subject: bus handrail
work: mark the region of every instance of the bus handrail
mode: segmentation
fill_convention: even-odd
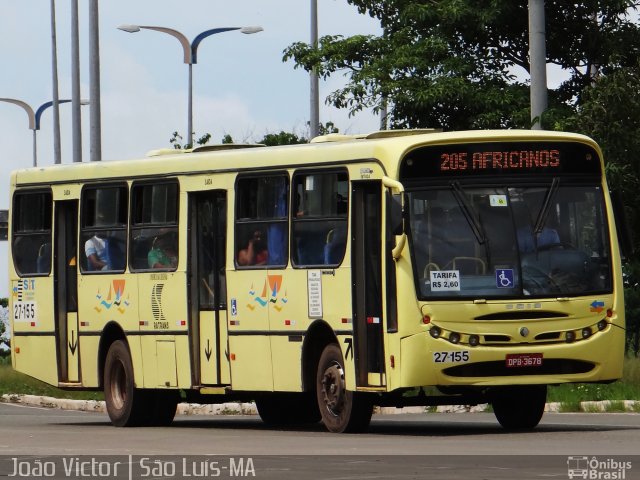
[[[383,175],[382,179],[383,185],[391,190],[396,190],[398,194],[403,194],[405,190],[401,182],[393,179]],[[406,243],[407,237],[404,227],[401,236],[400,234],[400,238],[397,242],[396,245],[392,250],[392,256],[395,261],[399,259]],[[403,205],[403,211],[404,209],[404,197],[402,197]]]

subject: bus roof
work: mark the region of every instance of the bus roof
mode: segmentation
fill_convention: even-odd
[[[152,152],[153,156],[127,160],[111,160],[21,169],[12,173],[11,185],[32,185],[68,182],[91,179],[131,179],[155,175],[168,176],[195,173],[301,167],[359,160],[375,159],[381,163],[389,177],[397,178],[399,161],[408,151],[422,146],[477,142],[515,141],[538,140],[573,141],[590,144],[600,151],[594,141],[583,135],[561,132],[533,130],[484,130],[449,132],[422,130],[401,130],[376,132],[365,135],[347,135],[333,134],[313,139],[311,143],[304,144],[257,148],[209,146],[188,151],[165,149]]]

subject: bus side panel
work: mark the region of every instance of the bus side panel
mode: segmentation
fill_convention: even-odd
[[[145,388],[174,387],[178,385],[183,388],[189,388],[191,384],[188,348],[187,323],[186,275],[182,271],[172,272],[144,273],[138,274],[140,342],[144,377],[142,384]],[[185,337],[179,341],[185,344],[178,348],[176,344],[178,337]],[[179,349],[180,355],[176,355]]]
[[[303,332],[307,330],[310,323],[308,308],[307,270],[271,270],[269,276],[271,283],[269,298],[269,323],[272,334],[271,340],[274,386],[274,391],[301,391],[302,385],[301,369]]]
[[[273,391],[272,361],[268,311],[269,301],[269,285],[268,272],[264,270],[230,270],[228,274],[228,295],[230,302],[229,333],[229,353],[231,373],[231,381],[233,390]]]
[[[99,370],[98,363],[98,357],[97,353],[99,349],[100,337],[96,334],[91,335],[81,335],[79,341],[80,363],[80,367],[82,374],[82,385],[85,387],[97,388],[100,384],[100,380],[98,377]]]
[[[46,336],[14,336],[12,338],[12,349],[16,352],[15,359],[14,368],[18,371],[55,386],[58,384],[57,362],[56,351],[56,343],[54,335]]]
[[[15,280],[11,282],[11,292],[9,305],[12,333],[13,366],[18,371],[54,385],[58,385],[58,378],[55,331],[53,309],[49,306],[53,305],[53,276],[39,278]]]
[[[98,377],[99,366],[98,360],[100,337],[106,326],[114,323],[118,325],[126,335],[138,331],[137,282],[135,275],[125,274],[98,274],[80,274],[78,284],[80,331],[80,355],[83,387],[98,387],[101,381]],[[135,337],[129,336],[127,340],[133,358],[139,357],[140,344]],[[134,369],[136,380],[141,377],[143,371]]]

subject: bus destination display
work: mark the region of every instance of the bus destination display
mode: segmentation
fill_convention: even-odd
[[[556,176],[566,174],[601,174],[598,153],[591,147],[585,144],[562,142],[513,142],[511,143],[472,143],[468,144],[421,147],[409,153],[402,162],[401,179],[409,179],[444,176],[493,175],[524,175],[537,174]]]

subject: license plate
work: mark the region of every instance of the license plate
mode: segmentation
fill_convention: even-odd
[[[542,366],[543,360],[543,353],[528,353],[526,354],[510,354],[506,355],[506,367],[510,368],[537,367]]]

